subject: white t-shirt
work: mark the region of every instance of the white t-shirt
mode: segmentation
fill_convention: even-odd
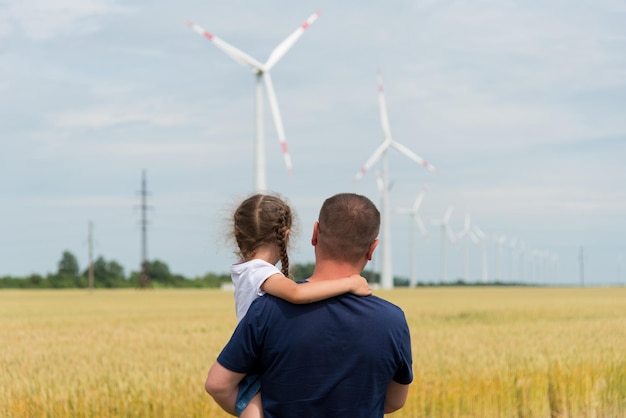
[[[234,293],[236,313],[238,321],[243,318],[253,300],[266,293],[261,290],[261,286],[267,278],[275,274],[281,274],[277,267],[261,259],[253,259],[246,262],[231,265],[231,278],[235,287]]]

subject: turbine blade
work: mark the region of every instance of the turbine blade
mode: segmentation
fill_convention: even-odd
[[[457,242],[457,238],[447,224],[446,223],[445,229],[447,234],[449,238],[452,243],[456,243]]]
[[[384,91],[381,74],[379,69],[377,76],[378,85],[379,109],[382,129],[385,139],[391,139],[391,135],[385,98]]]
[[[429,234],[426,228],[422,219],[419,215],[416,215],[415,218],[417,226],[420,231],[425,239],[429,238]]]
[[[291,158],[288,151],[282,120],[271,77],[268,71],[263,73],[267,93],[271,111],[281,147],[285,164],[291,176],[293,173],[293,168]]]
[[[268,59],[265,65],[268,71],[276,64],[297,41],[302,35],[307,28],[320,16],[321,10],[319,10],[312,15],[299,27],[282,42],[273,50]]]
[[[237,62],[241,64],[250,66],[260,71],[265,71],[264,66],[258,61],[232,45],[212,34],[208,32],[198,25],[188,21],[187,23],[194,31],[203,36],[213,43],[217,47]]]
[[[483,240],[485,240],[488,238],[487,236],[478,226],[474,225],[473,227],[474,231],[479,238]]]
[[[419,206],[420,207],[424,197],[425,192],[423,191],[421,191],[416,198],[416,199],[413,206],[413,211],[416,212],[419,210]]]
[[[470,231],[470,215],[468,214],[466,214],[465,219],[464,228],[464,232],[469,233]]]
[[[354,181],[359,181],[367,171],[380,157],[387,149],[391,143],[388,141],[384,141],[375,151],[371,156],[366,162],[359,172],[355,176]]]
[[[438,172],[438,169],[428,162],[413,152],[405,146],[397,142],[392,140],[390,144],[400,152],[409,158],[415,161],[430,171],[434,173]]]

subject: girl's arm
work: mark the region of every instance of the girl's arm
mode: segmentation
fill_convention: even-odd
[[[340,295],[346,293],[352,293],[359,296],[369,296],[372,292],[366,280],[362,276],[356,275],[338,279],[309,282],[298,284],[281,274],[274,274],[267,279],[261,286],[262,290],[272,295],[295,304],[301,304],[310,303]]]

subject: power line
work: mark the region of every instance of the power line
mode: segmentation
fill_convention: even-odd
[[[139,277],[138,286],[141,288],[150,287],[150,278],[148,270],[147,247],[147,211],[148,207],[147,202],[147,197],[148,193],[147,188],[146,170],[142,170],[141,197],[141,249],[141,272]]]

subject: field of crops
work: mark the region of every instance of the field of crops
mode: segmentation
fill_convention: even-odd
[[[422,288],[375,292],[404,308],[412,333],[415,378],[406,406],[393,417],[626,417],[626,288]],[[61,291],[6,291],[0,291],[0,417],[20,418],[53,417],[226,417],[202,388],[207,370],[236,325],[232,293],[216,290],[97,290],[91,294],[83,290]]]

